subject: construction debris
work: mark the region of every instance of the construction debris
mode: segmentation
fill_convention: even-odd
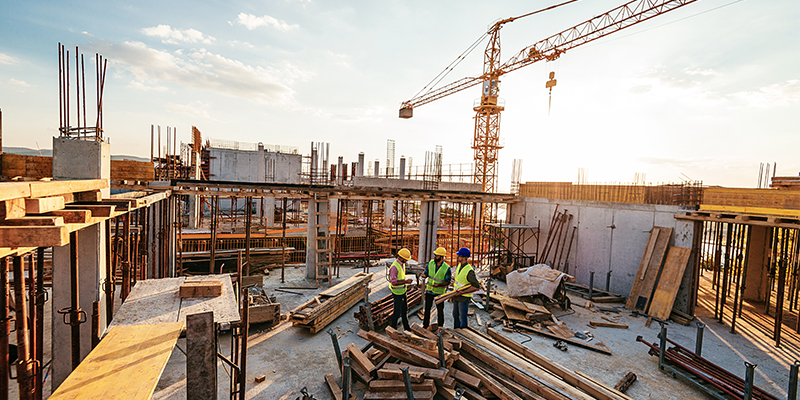
[[[370,310],[372,317],[372,322],[375,330],[381,330],[389,324],[393,308],[393,302],[392,293],[380,299],[370,303]],[[422,294],[418,287],[414,286],[407,286],[407,300],[408,308],[411,309],[422,304]],[[354,318],[358,320],[359,328],[365,330],[370,330],[369,319],[369,315],[366,307],[361,305],[358,312],[354,313]]]
[[[628,390],[633,383],[637,380],[637,375],[632,372],[628,372],[614,387],[614,389],[624,393]]]
[[[344,313],[366,296],[369,290],[368,286],[374,274],[360,272],[350,278],[320,293],[310,300],[293,309],[290,313],[290,317],[293,322],[293,326],[307,328],[313,333],[317,333],[335,319]]]

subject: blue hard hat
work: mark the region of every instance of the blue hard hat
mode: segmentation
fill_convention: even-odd
[[[466,257],[470,257],[471,253],[469,249],[465,247],[461,247],[456,254],[458,256]]]

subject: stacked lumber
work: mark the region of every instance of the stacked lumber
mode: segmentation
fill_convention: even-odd
[[[771,187],[774,188],[779,189],[800,190],[800,176],[777,176],[771,178]]]
[[[294,326],[308,328],[312,333],[316,333],[348,310],[367,295],[369,290],[368,286],[374,274],[359,273],[332,287],[320,293],[291,311],[290,318]]]
[[[143,162],[127,160],[111,160],[111,179],[117,181],[117,180],[140,181],[155,181],[155,171],[153,162]]]
[[[658,319],[667,320],[672,313],[672,308],[691,254],[691,249],[668,245],[673,228],[665,228],[655,226],[652,231],[633,284],[626,308],[639,311]]]
[[[392,293],[380,299],[370,303],[370,308],[372,315],[374,330],[381,330],[389,324],[393,310],[393,302]],[[421,290],[416,286],[407,286],[407,302],[409,310],[421,304],[423,299]],[[368,314],[365,306],[361,305],[358,312],[354,313],[354,318],[358,320],[359,328],[365,330],[369,330]]]
[[[461,340],[461,356],[455,365],[457,370],[477,378],[480,382],[477,387],[468,385],[460,380],[457,386],[467,389],[466,398],[474,399],[487,398],[498,398],[506,400],[535,399],[561,400],[566,399],[600,399],[605,400],[630,399],[626,395],[591,378],[577,371],[571,371],[492,329],[488,329],[488,334],[484,334],[472,328],[452,330],[452,334]],[[462,374],[456,373],[456,378]]]
[[[288,260],[291,254],[295,249],[292,247],[287,247],[285,253],[282,248],[251,248],[250,253],[252,258],[257,260],[261,263],[269,265],[281,265],[281,259],[285,256],[285,260],[288,264]],[[197,251],[193,252],[182,252],[183,262],[193,262],[208,261],[210,258],[210,251]],[[215,253],[215,260],[230,259],[236,259],[240,250],[235,249],[233,250],[217,250]]]
[[[0,155],[0,170],[3,176],[10,178],[20,177],[39,180],[43,178],[52,177],[52,157],[18,155],[5,153]]]

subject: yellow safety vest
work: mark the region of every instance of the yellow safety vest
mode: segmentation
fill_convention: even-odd
[[[426,290],[431,292],[435,294],[444,294],[447,288],[445,287],[434,287],[435,284],[445,283],[445,279],[449,266],[446,262],[442,261],[442,264],[437,271],[436,265],[434,260],[431,260],[428,265],[427,271],[426,272],[428,276]]]
[[[473,267],[469,264],[463,265],[459,264],[456,268],[456,273],[454,286],[456,291],[470,285],[469,280],[468,282],[467,277],[470,271],[473,271]],[[472,293],[466,294],[460,296],[468,297],[472,297]]]
[[[400,263],[396,260],[392,263],[391,267],[396,267],[397,271],[397,280],[398,282],[405,281],[405,265]],[[401,283],[403,284],[394,285],[390,283],[390,289],[393,294],[398,295],[402,295],[406,293],[406,286],[405,282]]]

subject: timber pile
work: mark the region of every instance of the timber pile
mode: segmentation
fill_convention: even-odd
[[[779,189],[800,190],[800,176],[777,176],[771,178],[771,187],[774,188]]]
[[[368,285],[374,274],[359,273],[336,285],[320,293],[310,300],[302,304],[290,312],[290,318],[295,326],[307,328],[313,333],[317,333],[335,319],[343,314],[368,294],[369,289]]]
[[[281,260],[284,255],[282,248],[251,248],[250,253],[252,258],[256,259],[261,263],[269,265],[281,265]],[[193,262],[208,261],[210,258],[210,251],[199,251],[195,252],[182,252],[183,262]],[[230,259],[232,260],[238,257],[239,250],[217,250],[215,253],[215,260]],[[286,258],[284,259],[286,263],[295,249],[292,247],[287,247],[285,253]]]
[[[380,299],[370,303],[370,307],[372,315],[374,330],[381,330],[389,324],[393,310],[393,302],[392,293]],[[423,299],[421,290],[416,286],[409,285],[407,288],[407,301],[409,310],[421,304]],[[354,318],[358,320],[359,328],[365,330],[369,330],[368,314],[365,306],[361,305],[358,312],[354,313]]]
[[[414,324],[410,332],[398,332],[389,328],[386,335],[360,330],[357,335],[369,342],[363,351],[351,343],[341,355],[350,357],[351,376],[367,385],[364,400],[407,399],[401,368],[408,368],[414,399],[442,398],[452,400],[463,391],[462,399],[477,400],[495,399],[510,400],[560,400],[573,399],[630,400],[628,396],[577,371],[570,371],[490,328],[487,335],[473,329],[441,330],[445,357],[445,366],[439,362],[437,335]],[[341,388],[329,374],[326,379],[337,400],[341,398]]]

